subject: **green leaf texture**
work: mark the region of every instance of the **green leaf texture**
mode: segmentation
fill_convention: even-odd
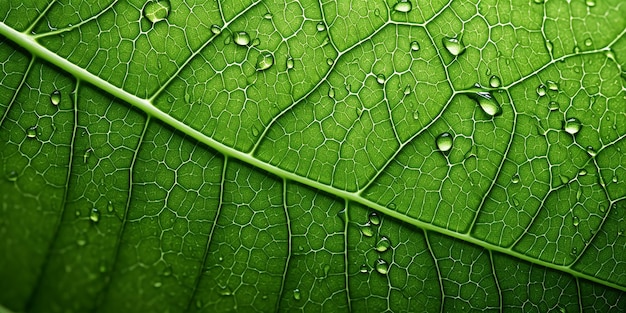
[[[35,312],[417,312],[515,311],[532,312],[626,311],[626,2],[619,0],[434,1],[410,0],[341,1],[208,0],[1,0],[0,13],[0,310]]]

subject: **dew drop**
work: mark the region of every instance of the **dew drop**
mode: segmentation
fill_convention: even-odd
[[[520,178],[518,174],[515,174],[512,178],[511,182],[514,184],[518,184],[520,182]]]
[[[608,59],[615,61],[616,60],[615,53],[614,54],[613,50],[608,50],[607,52],[606,50],[606,55]]]
[[[9,171],[6,175],[6,179],[11,182],[13,182],[17,181],[18,177],[18,173],[15,171]]]
[[[616,175],[615,174],[612,178],[612,182],[615,183],[617,183],[619,180],[618,176]]]
[[[416,109],[413,113],[413,118],[414,120],[418,120],[419,118],[419,113]]]
[[[589,47],[592,46],[593,42],[591,38],[586,38],[584,42],[585,46]]]
[[[372,225],[379,225],[381,221],[381,219],[379,215],[375,212],[371,212],[369,216],[369,220]]]
[[[166,19],[169,15],[170,9],[171,7],[169,1],[160,0],[162,1],[151,1],[146,4],[143,10],[143,15],[153,24]]]
[[[455,56],[459,56],[464,53],[466,49],[463,43],[459,38],[455,37],[444,37],[443,40],[443,44],[446,49],[451,55]]]
[[[388,203],[388,208],[393,210],[397,208],[396,207],[395,203],[390,203],[389,205]]]
[[[59,104],[61,100],[61,94],[59,90],[54,90],[50,96],[50,100],[51,104],[55,106],[59,105]]]
[[[568,184],[570,180],[569,178],[561,174],[562,175],[559,175],[560,180],[563,185]]]
[[[250,44],[253,47],[259,46],[261,42],[259,38],[256,38],[252,40]]]
[[[586,152],[592,157],[595,157],[597,154],[596,150],[591,146],[589,146],[586,148]]]
[[[501,114],[502,112],[501,108],[499,104],[493,97],[489,92],[479,92],[475,93],[471,93],[467,95],[479,104],[483,111],[488,115],[492,117]]]
[[[581,51],[580,47],[579,46],[575,46],[573,50],[574,55],[575,54],[579,54]]]
[[[226,36],[224,40],[224,45],[229,45],[231,42],[232,37],[230,36]]]
[[[376,245],[375,247],[376,251],[380,252],[384,252],[388,250],[389,249],[391,245],[390,240],[386,237],[384,236],[380,238],[380,239]]]
[[[326,28],[323,22],[319,22],[316,26],[317,31],[320,32],[325,31],[326,29]]]
[[[90,213],[89,218],[93,223],[98,223],[100,219],[100,213],[98,209],[97,208],[93,208]]]
[[[323,267],[324,277],[327,277],[330,271],[330,267],[331,268],[329,264],[325,264]]]
[[[578,226],[579,226],[580,221],[579,217],[575,216],[573,218],[573,225],[577,227]]]
[[[263,17],[265,18],[263,19],[269,20],[273,18],[273,14],[269,12],[268,12],[266,13],[265,13]]]
[[[555,111],[559,109],[559,105],[558,102],[554,101],[550,101],[548,105],[549,110],[551,111]]]
[[[228,287],[224,287],[220,292],[221,295],[224,296],[230,296],[232,295],[232,291]]]
[[[274,63],[274,59],[273,55],[269,52],[264,52],[259,55],[257,59],[256,67],[257,71],[262,71],[270,68]]]
[[[453,143],[453,139],[449,132],[445,132],[441,134],[436,138],[436,145],[439,150],[443,152],[446,152],[451,150]]]
[[[546,49],[547,49],[549,54],[552,55],[553,53],[553,44],[550,40],[546,40],[545,43]]]
[[[296,289],[293,290],[293,298],[296,300],[300,300],[301,298],[301,294],[300,290],[296,288]]]
[[[411,92],[411,88],[408,84],[403,91],[404,96],[405,95],[409,95]]]
[[[162,273],[162,275],[168,277],[166,276],[171,276],[172,272],[172,267],[168,265],[168,266],[165,267]]]
[[[412,41],[410,45],[411,51],[418,51],[420,48],[420,46],[418,42],[416,41]]]
[[[578,173],[579,176],[586,176],[587,174],[587,170],[583,168],[584,169],[580,169]]]
[[[108,201],[107,206],[107,210],[110,214],[111,213],[114,211],[114,207],[112,202],[110,201]]]
[[[369,270],[368,266],[366,264],[362,264],[360,268],[360,272],[363,273],[367,273]]]
[[[332,66],[334,62],[333,59],[329,58],[326,60],[327,65]]]
[[[558,83],[554,82],[555,81],[548,80],[546,83],[549,90],[554,91],[558,91],[559,87]]]
[[[378,74],[380,75],[377,75],[376,79],[379,84],[384,84],[385,82],[386,77],[382,74]]]
[[[373,229],[370,223],[369,222],[364,225],[361,226],[361,233],[366,237],[371,237],[375,234],[374,233]]]
[[[537,87],[536,91],[540,98],[546,95],[546,88],[544,84],[541,84]]]
[[[293,58],[289,57],[288,59],[287,57],[286,64],[286,68],[289,69],[293,69],[294,67],[294,62]]]
[[[36,138],[37,134],[37,126],[31,126],[33,127],[29,127],[26,132],[26,136],[29,138]]]
[[[489,81],[489,85],[493,88],[497,88],[501,86],[501,81],[499,77],[494,75],[490,77]]]
[[[410,1],[406,0],[401,0],[394,5],[394,9],[396,12],[407,13],[411,11],[412,7],[412,5]]]
[[[586,0],[586,5],[589,7],[594,7],[596,3],[595,0]]]
[[[604,213],[606,211],[606,207],[603,205],[601,205],[599,206],[600,212]]]
[[[211,32],[216,35],[219,35],[221,32],[221,30],[219,26],[215,24],[211,26]]]
[[[335,92],[333,88],[330,88],[328,94],[329,98],[333,99],[335,96]]]
[[[233,40],[235,43],[236,44],[240,46],[245,46],[249,44],[250,42],[250,37],[248,33],[244,31],[238,31],[240,32],[236,32],[233,36]]]
[[[572,249],[572,253],[571,251],[572,255],[576,255],[577,253],[577,248],[575,247],[573,248]]]
[[[579,132],[581,128],[581,124],[579,120],[575,118],[568,118],[563,124],[563,129],[568,133],[572,135],[574,135],[578,133]]]
[[[516,207],[518,207],[520,204],[520,202],[518,198],[516,197],[518,196],[512,196],[513,205]]]
[[[388,264],[385,260],[381,259],[378,259],[376,264],[375,267],[376,271],[381,274],[385,275],[389,272],[389,268]]]
[[[374,10],[374,15],[378,17],[379,15],[380,17],[380,11],[378,8]]]

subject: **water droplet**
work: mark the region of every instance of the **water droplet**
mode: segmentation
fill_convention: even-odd
[[[78,246],[85,246],[87,243],[87,238],[85,234],[84,233],[80,233],[78,237],[76,242]]]
[[[520,178],[518,174],[515,174],[512,178],[511,182],[514,184],[518,184],[520,182]]]
[[[386,79],[385,75],[381,74],[377,75],[376,79],[379,84],[383,84],[385,83],[385,79]]]
[[[411,11],[412,7],[412,5],[410,1],[406,0],[401,0],[394,5],[394,9],[396,12],[407,13]]]
[[[585,46],[590,47],[593,43],[592,39],[591,38],[587,38],[584,42]]]
[[[563,124],[563,129],[568,133],[572,135],[573,135],[577,134],[580,130],[582,126],[579,120],[575,118],[568,118]]]
[[[26,136],[29,138],[36,138],[37,134],[37,126],[31,126],[33,127],[29,127],[26,132]]]
[[[107,206],[107,211],[110,213],[114,211],[114,207],[111,201],[108,201]]]
[[[413,113],[413,118],[414,120],[418,120],[419,118],[419,113],[416,109]]]
[[[360,268],[360,272],[363,273],[367,273],[369,270],[368,266],[366,264],[362,264]]]
[[[418,51],[420,48],[420,46],[418,42],[416,41],[412,41],[410,45],[411,50],[414,51]]]
[[[160,0],[162,1],[151,1],[146,4],[143,10],[144,16],[153,24],[166,19],[169,15],[170,9],[170,5],[169,1]]]
[[[549,110],[554,111],[558,110],[559,108],[559,104],[555,101],[550,101],[548,105]]]
[[[553,53],[553,44],[550,40],[546,40],[545,42],[546,48],[549,54],[552,55]]]
[[[596,156],[597,154],[596,150],[591,146],[589,146],[586,148],[586,152],[592,157]]]
[[[335,97],[335,92],[333,88],[330,88],[328,94],[329,98],[331,98],[331,99]]]
[[[75,216],[78,217],[82,214],[81,213],[79,209],[76,209],[75,212]]]
[[[375,212],[371,212],[369,216],[369,220],[372,225],[379,225],[381,221],[381,219],[379,215]]]
[[[501,107],[497,101],[493,97],[490,93],[486,92],[479,92],[475,93],[471,93],[467,96],[477,102],[485,113],[491,117],[496,116],[502,113]]]
[[[273,18],[273,14],[269,12],[268,12],[266,13],[265,13],[263,17],[265,18],[263,19],[269,20]]]
[[[501,81],[499,77],[494,75],[490,77],[489,81],[489,85],[493,88],[497,88],[501,86]]]
[[[604,213],[606,211],[606,207],[604,205],[600,205],[599,208],[600,212]]]
[[[582,194],[582,188],[579,188],[577,191],[576,196],[577,202],[581,202],[580,201]]]
[[[254,38],[256,39],[253,39],[250,45],[253,47],[259,46],[261,42],[259,38]]]
[[[233,40],[235,43],[236,44],[240,46],[245,46],[249,44],[250,42],[250,37],[248,33],[244,31],[238,31],[240,32],[236,32],[233,36]]]
[[[411,92],[411,87],[408,85],[407,85],[404,90],[403,93],[405,95],[409,95]]]
[[[389,205],[388,203],[388,208],[393,210],[397,208],[396,207],[395,203],[390,203]]]
[[[269,52],[264,52],[259,55],[257,59],[256,67],[257,71],[262,71],[270,68],[274,63],[274,59],[273,55]]]
[[[464,53],[466,49],[463,43],[459,38],[455,37],[444,37],[443,40],[443,44],[444,46],[451,55],[455,56],[459,56]]]
[[[536,91],[540,98],[546,95],[546,88],[544,84],[541,84],[537,87]]]
[[[226,36],[224,40],[224,45],[229,45],[231,42],[232,37],[230,36]]]
[[[549,90],[554,91],[558,91],[559,87],[558,83],[554,82],[555,81],[548,80],[546,83]]]
[[[97,208],[93,208],[90,213],[89,219],[94,223],[98,223],[100,219],[100,213],[98,209]]]
[[[587,174],[587,170],[583,168],[584,169],[580,169],[578,173],[579,176],[586,176]]]
[[[443,152],[446,152],[451,150],[453,143],[453,139],[450,133],[446,132],[441,134],[436,138],[436,145],[439,150]]]
[[[595,0],[586,0],[586,5],[589,7],[594,7],[596,3],[595,4]]]
[[[385,260],[381,259],[378,259],[376,264],[375,267],[376,271],[381,274],[385,275],[389,272],[389,268],[388,264]]]
[[[564,185],[569,183],[570,179],[567,177],[561,174],[562,175],[559,175],[560,180],[563,185],[564,183]]]
[[[390,240],[386,237],[384,236],[380,238],[380,239],[376,245],[375,247],[376,251],[380,252],[384,252],[388,250],[390,248],[391,244]]]
[[[18,173],[17,172],[13,170],[14,171],[9,171],[6,175],[6,179],[11,182],[13,182],[17,181],[18,177]]]
[[[255,137],[256,137],[260,134],[259,133],[258,129],[254,126],[253,125],[251,132],[252,132],[252,136]]]
[[[539,4],[543,4],[544,2],[544,0],[534,0],[534,3]]]
[[[211,26],[211,32],[216,35],[219,35],[221,32],[221,30],[219,26],[215,24]]]
[[[197,300],[195,306],[196,304],[196,308],[201,309],[203,307],[203,303],[202,300]]]
[[[301,294],[300,290],[296,288],[296,289],[293,290],[293,296],[295,300],[300,300],[301,298]]]
[[[158,288],[162,287],[163,283],[162,285],[162,282],[158,281],[156,282],[152,285],[156,288]]]
[[[374,10],[374,15],[378,17],[379,15],[380,17],[380,11],[378,8]]]
[[[329,58],[326,60],[327,65],[332,66],[334,62],[333,59]]]
[[[288,59],[287,57],[286,63],[286,67],[287,69],[291,69],[294,68],[294,62],[293,58],[289,57]]]
[[[581,48],[579,46],[575,46],[573,50],[574,55],[575,54],[579,54],[581,52]]]
[[[616,175],[615,174],[612,178],[612,182],[615,183],[617,183],[619,180],[618,176]]]
[[[573,218],[573,225],[575,226],[579,226],[580,221],[579,217],[575,216]]]
[[[320,32],[325,31],[326,28],[323,22],[319,22],[316,26],[317,31]]]
[[[572,255],[576,255],[577,253],[577,249],[578,248],[574,247],[572,249]]]
[[[366,237],[371,237],[375,234],[374,233],[373,229],[370,223],[369,222],[364,225],[361,226],[361,233]]]
[[[54,90],[50,96],[50,100],[51,104],[55,106],[59,105],[59,104],[61,100],[61,94],[59,90]]]
[[[605,55],[606,55],[608,59],[615,61],[616,61],[616,59],[614,51],[609,49],[609,50],[606,51]]]

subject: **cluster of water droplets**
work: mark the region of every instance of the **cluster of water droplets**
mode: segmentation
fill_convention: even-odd
[[[385,275],[389,273],[389,263],[384,259],[383,259],[381,254],[391,249],[392,243],[388,237],[383,235],[378,236],[378,229],[382,222],[382,217],[375,212],[371,212],[368,217],[368,221],[360,227],[361,233],[364,237],[373,238],[371,237],[379,236],[378,237],[373,249],[380,255],[373,266],[373,269],[380,274]],[[364,263],[360,268],[360,273],[368,273],[371,267]],[[392,208],[391,204],[389,207]]]

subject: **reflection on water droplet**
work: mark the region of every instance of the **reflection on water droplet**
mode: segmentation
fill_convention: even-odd
[[[252,135],[253,137],[257,137],[259,134],[259,133],[258,129],[254,126],[252,128]]]
[[[82,234],[79,234],[76,242],[78,246],[85,246],[87,243],[87,238],[85,234],[84,233],[80,233]]]
[[[211,26],[211,32],[216,35],[220,34],[221,32],[221,30],[219,26],[215,24]]]
[[[592,157],[596,156],[597,154],[596,150],[591,146],[589,146],[586,148],[586,152]]]
[[[451,150],[453,143],[453,139],[449,132],[445,132],[441,134],[436,138],[436,145],[439,150],[443,152],[446,152]]]
[[[420,48],[420,46],[418,42],[416,41],[412,41],[410,45],[411,50],[414,51],[418,51]]]
[[[575,226],[579,226],[580,221],[579,218],[580,217],[574,216],[573,219],[573,225]]]
[[[411,11],[412,7],[412,5],[410,1],[406,0],[400,0],[399,2],[394,5],[394,9],[396,12],[407,13]]]
[[[330,267],[331,268],[329,264],[325,264],[323,267],[324,277],[327,277],[330,271]]]
[[[31,126],[33,127],[29,127],[26,132],[26,136],[29,138],[36,138],[37,134],[37,126]]]
[[[236,32],[233,36],[233,40],[235,43],[236,44],[240,46],[245,46],[249,44],[250,42],[250,37],[248,33],[244,31],[238,31],[240,32]]]
[[[169,16],[170,8],[171,7],[169,1],[162,0],[158,1],[151,1],[147,3],[144,7],[143,12],[144,16],[153,24],[164,20]]]
[[[317,31],[320,32],[324,31],[326,28],[323,22],[319,22],[316,26]]]
[[[411,91],[411,87],[408,85],[407,85],[404,90],[403,93],[405,95],[409,95]]]
[[[366,264],[362,264],[360,268],[360,272],[363,273],[367,273],[369,270],[368,266]]]
[[[492,117],[495,116],[500,115],[502,112],[501,108],[499,104],[493,97],[490,93],[486,92],[479,92],[473,93],[468,94],[468,97],[474,100],[481,108],[486,114]]]
[[[376,245],[375,247],[376,251],[380,252],[384,252],[388,250],[390,248],[391,244],[390,240],[386,237],[384,236],[380,238],[380,239]]]
[[[268,12],[266,13],[265,13],[263,17],[264,17],[264,19],[268,20],[273,18],[273,14],[269,12]]]
[[[364,225],[361,226],[361,233],[366,237],[371,237],[375,234],[374,233],[373,229],[370,223],[369,222]]]
[[[555,81],[548,80],[546,83],[549,90],[554,91],[558,91],[559,87],[558,83],[554,82]]]
[[[536,91],[540,98],[546,95],[546,88],[544,84],[541,84],[537,87]]]
[[[389,271],[389,267],[388,263],[384,260],[382,259],[378,259],[376,264],[375,267],[376,271],[381,274],[386,275]]]
[[[334,62],[333,59],[329,58],[326,60],[327,65],[331,66],[331,64],[332,66]]]
[[[587,174],[587,170],[583,168],[584,169],[580,169],[578,173],[579,176],[586,176]]]
[[[552,55],[553,51],[553,44],[550,40],[546,40],[545,43],[546,48],[549,54]]]
[[[335,92],[333,88],[330,88],[328,94],[329,98],[331,98],[331,99],[335,97]]]
[[[589,7],[594,7],[596,3],[595,0],[586,0],[586,5]]]
[[[394,210],[396,207],[395,203],[390,203],[389,205],[388,203],[388,208]]]
[[[107,211],[110,213],[114,211],[114,207],[111,201],[108,201],[107,207]]]
[[[59,105],[59,104],[61,100],[61,94],[59,90],[54,90],[50,96],[50,100],[52,105],[56,106]]]
[[[376,79],[379,84],[384,84],[385,82],[385,75],[381,74],[377,75]]]
[[[369,220],[372,225],[379,225],[381,221],[381,219],[379,215],[375,212],[372,212],[369,216]]]
[[[555,101],[550,101],[548,105],[549,110],[554,111],[558,110],[559,108],[559,104]]]
[[[301,298],[301,294],[300,290],[296,288],[296,289],[293,290],[293,298],[296,300],[300,300]]]
[[[559,175],[560,180],[563,185],[564,183],[564,185],[569,183],[570,179],[567,177],[561,174],[562,175]]]
[[[462,41],[457,37],[444,37],[443,40],[443,44],[446,49],[450,54],[454,56],[458,56],[464,53],[466,49]]]
[[[413,113],[413,118],[414,120],[418,120],[419,118],[419,113],[416,109]]]
[[[291,69],[294,68],[294,62],[293,58],[289,57],[288,59],[287,57],[286,63],[286,67],[287,69]]]
[[[90,156],[93,151],[90,147],[89,149],[86,150],[83,155],[83,162],[86,163],[87,163]]]
[[[590,47],[593,43],[592,39],[590,38],[586,38],[584,42],[585,46]]]
[[[97,208],[93,208],[90,213],[89,219],[94,223],[98,223],[100,219],[100,213],[98,209]]]
[[[13,170],[14,171],[9,171],[6,175],[6,179],[11,182],[13,182],[17,181],[18,177],[18,173],[17,172]]]
[[[616,175],[615,174],[612,178],[612,182],[615,183],[617,183],[619,180],[618,176]]]
[[[515,174],[512,178],[511,182],[514,184],[518,184],[520,182],[520,178],[518,174]]]
[[[274,63],[274,59],[273,55],[269,52],[264,52],[258,56],[256,66],[257,71],[262,71],[270,68]]]
[[[568,118],[563,124],[563,129],[568,133],[572,135],[574,135],[578,133],[581,129],[581,124],[579,120],[575,118]]]
[[[493,88],[497,88],[501,86],[501,81],[499,77],[494,75],[490,77],[489,81],[489,85]]]

